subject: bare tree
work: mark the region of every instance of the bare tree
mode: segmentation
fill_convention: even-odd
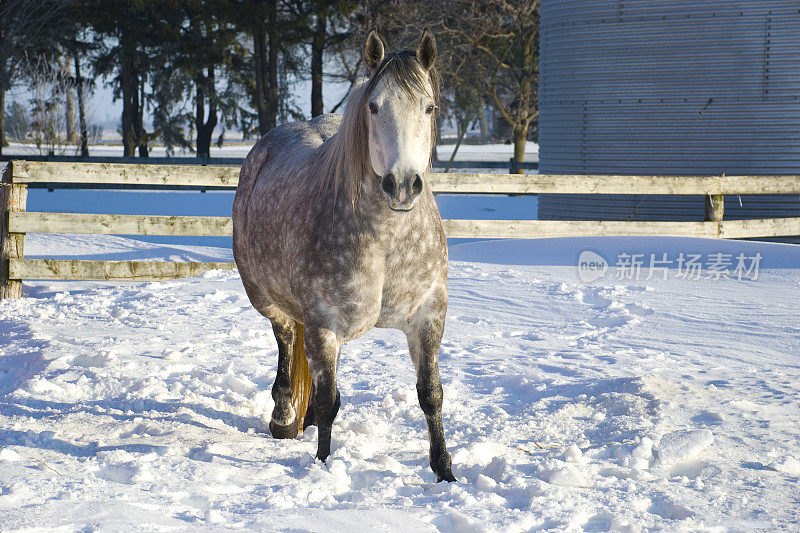
[[[375,19],[370,12],[369,2],[354,11],[345,3],[336,17],[331,19],[330,26],[330,34],[325,51],[332,60],[330,63],[331,71],[324,73],[327,78],[339,84],[347,83],[347,88],[341,99],[326,112],[335,113],[343,106],[352,90],[365,76],[362,52],[364,39],[370,30],[375,27]]]
[[[454,86],[464,85],[490,99],[511,128],[514,147],[514,158],[518,163],[524,161],[526,141],[531,123],[538,118],[538,96],[539,0],[484,0],[480,1],[461,0],[445,2],[453,5],[444,13],[459,14],[443,20],[442,32],[452,46],[447,58],[447,69]]]
[[[453,118],[457,129],[457,136],[455,145],[445,168],[445,172],[449,172],[452,166],[458,151],[466,135],[468,129],[471,125],[479,120],[479,115],[482,111],[482,102],[480,98],[470,87],[464,86],[459,86],[447,92],[442,100],[441,107],[446,108],[447,115]]]
[[[346,101],[352,90],[363,77],[361,72],[363,65],[363,59],[359,48],[357,53],[353,53],[352,50],[347,50],[342,46],[338,46],[331,52],[336,58],[335,62],[339,67],[338,71],[331,72],[327,74],[329,78],[341,83],[347,83],[348,86],[342,98],[327,111],[330,113],[334,113],[338,111]]]
[[[539,0],[393,0],[389,2],[373,0],[365,9],[376,25],[385,31],[391,42],[398,41],[407,43],[427,27],[435,33],[439,46],[439,67],[443,80],[443,92],[450,92],[452,103],[463,99],[463,94],[473,93],[480,101],[470,103],[470,107],[482,105],[483,100],[492,102],[511,129],[516,162],[524,161],[525,147],[530,125],[538,118],[538,80]],[[454,94],[456,87],[463,92],[457,99]]]
[[[35,46],[52,30],[52,23],[60,17],[64,9],[72,0],[0,0],[0,59],[0,155],[2,155],[2,147],[5,143],[4,129],[5,101],[5,93],[10,89],[16,73],[25,56],[25,52]]]
[[[324,113],[323,88],[323,66],[325,56],[334,57],[338,59],[353,59],[343,55],[343,45],[351,45],[355,34],[357,42],[354,50],[361,51],[361,41],[367,32],[358,31],[361,27],[358,11],[359,3],[352,0],[341,0],[334,2],[323,0],[307,0],[310,17],[308,30],[311,38],[311,116],[317,116]],[[341,74],[345,74],[345,80],[350,82],[349,90],[355,82],[355,77],[347,74],[351,67],[351,60],[333,78],[342,80]],[[356,63],[360,58],[360,52],[357,56]],[[329,77],[329,73],[324,74]]]
[[[43,54],[31,59],[24,64],[20,66],[29,85],[31,109],[31,123],[30,134],[40,154],[55,154],[62,155],[66,152],[70,143],[67,137],[68,129],[68,122],[64,120],[68,109],[68,94],[74,90],[74,81],[71,76],[66,74],[62,64]]]

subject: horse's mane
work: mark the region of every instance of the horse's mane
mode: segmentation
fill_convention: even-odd
[[[317,152],[316,164],[320,178],[320,192],[324,194],[345,194],[354,205],[359,195],[361,180],[374,172],[371,166],[368,144],[367,108],[369,99],[380,81],[388,75],[402,90],[411,95],[421,92],[427,93],[434,101],[434,105],[438,107],[439,93],[439,78],[435,68],[425,71],[417,60],[415,50],[404,49],[389,53],[378,66],[369,78],[354,88],[348,98],[340,127],[335,136],[321,146]],[[431,120],[431,155],[435,146],[436,136],[436,119],[434,114]],[[429,93],[425,83],[427,77],[431,88]]]

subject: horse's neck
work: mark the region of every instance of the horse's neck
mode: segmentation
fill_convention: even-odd
[[[356,201],[356,214],[361,230],[384,243],[387,249],[394,248],[398,240],[409,234],[409,226],[414,226],[420,223],[420,210],[422,206],[418,204],[412,213],[402,214],[393,213],[389,210],[383,193],[380,187],[380,179],[376,176],[372,176],[365,181],[360,194]]]
[[[376,175],[372,175],[363,178],[359,190],[359,194],[356,200],[356,211],[363,217],[368,217],[373,219],[377,223],[381,217],[375,217],[377,213],[385,212],[386,201],[380,186],[380,178]]]
[[[380,184],[380,178],[373,174],[362,177],[355,191],[356,195],[355,199],[350,195],[352,190],[348,183],[343,184],[332,193],[334,197],[332,202],[318,202],[320,220],[329,221],[334,225],[338,225],[336,221],[341,219],[352,220],[354,224],[351,230],[369,234],[376,237],[380,240],[391,240],[407,226],[418,222],[414,213],[399,216],[389,211]]]

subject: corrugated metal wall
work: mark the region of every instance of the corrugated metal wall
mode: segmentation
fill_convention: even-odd
[[[540,173],[609,173],[670,175],[800,174],[800,1],[576,0],[541,0],[540,99]],[[703,198],[623,196],[541,195],[539,201],[540,219],[703,220]],[[800,216],[800,197],[760,197],[731,198],[726,199],[725,218],[755,218],[771,216]]]

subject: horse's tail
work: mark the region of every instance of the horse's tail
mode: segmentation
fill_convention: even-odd
[[[289,370],[291,385],[291,402],[296,412],[298,423],[298,430],[302,432],[305,415],[308,407],[312,387],[312,383],[304,346],[303,333],[303,325],[296,321],[296,336]]]

